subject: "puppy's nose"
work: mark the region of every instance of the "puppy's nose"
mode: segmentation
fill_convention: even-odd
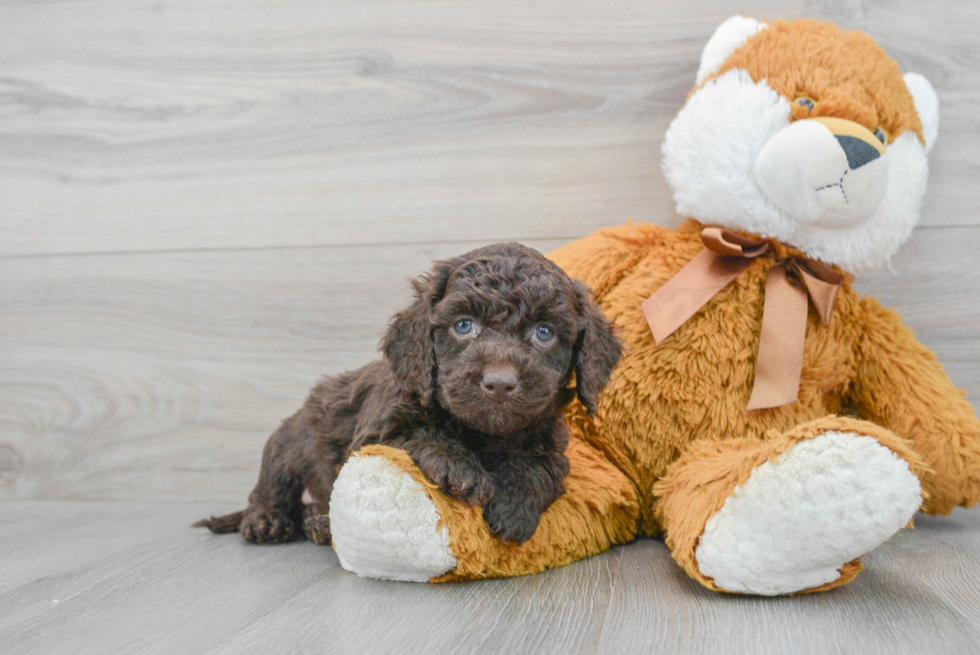
[[[485,392],[494,400],[500,402],[507,400],[517,387],[518,380],[517,371],[513,366],[506,365],[490,368],[485,370],[483,379],[481,385]]]

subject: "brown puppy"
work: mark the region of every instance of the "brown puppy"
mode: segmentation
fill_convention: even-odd
[[[215,532],[240,531],[246,540],[257,543],[276,543],[296,539],[301,519],[308,538],[320,544],[330,541],[327,509],[334,481],[348,455],[366,444],[379,443],[405,449],[426,476],[446,494],[481,507],[490,530],[501,539],[523,544],[534,532],[543,511],[564,491],[563,479],[570,467],[564,453],[568,437],[561,410],[576,395],[591,414],[622,349],[584,283],[573,280],[538,252],[513,242],[488,246],[434,265],[433,271],[414,280],[415,302],[394,317],[381,344],[385,360],[318,382],[297,414],[284,421],[265,446],[260,476],[245,511],[196,523]],[[574,372],[576,389],[567,388]]]

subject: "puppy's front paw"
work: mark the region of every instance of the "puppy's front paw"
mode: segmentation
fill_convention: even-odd
[[[491,533],[503,541],[521,544],[530,539],[536,530],[540,520],[541,514],[528,504],[523,504],[512,499],[493,497],[483,508],[483,514]]]
[[[442,492],[463,502],[474,505],[483,505],[493,497],[493,484],[489,475],[483,470],[457,458],[451,457],[442,457],[431,462],[424,468],[420,467],[428,478],[439,487]]]
[[[294,523],[285,513],[273,508],[256,505],[248,508],[245,513],[239,526],[239,530],[246,541],[257,544],[268,544],[288,542],[296,539],[296,527]]]

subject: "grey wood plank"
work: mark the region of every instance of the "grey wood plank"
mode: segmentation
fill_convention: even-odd
[[[301,589],[340,572],[333,550],[304,542],[272,548],[250,547],[236,535],[220,538],[189,527],[188,521],[201,514],[184,511],[177,525],[171,525],[170,534],[145,544],[118,552],[110,563],[105,558],[70,568],[55,579],[36,585],[28,583],[0,593],[4,652],[19,653],[194,652],[199,644],[224,626],[246,619],[268,605],[280,603]],[[116,533],[130,529],[124,522],[95,539],[108,546]]]
[[[976,255],[970,253],[980,252],[980,230],[971,227],[952,229],[934,228],[918,229],[893,259],[888,267],[865,273],[856,279],[855,287],[860,293],[872,295],[885,305],[899,312],[921,342],[934,350],[953,382],[965,389],[974,407],[980,406],[980,310],[976,299],[980,298],[980,272],[975,267]]]
[[[58,573],[0,592],[0,630],[7,652],[312,652],[328,644],[331,652],[559,652],[595,650],[619,558],[617,552],[544,575],[474,584],[432,586],[361,579],[340,570],[332,550],[305,542],[275,547],[247,546],[237,535],[216,537],[186,528],[189,521],[212,508],[176,507],[111,503],[12,503],[21,522],[34,529],[35,540],[45,537],[45,525],[71,511],[84,515],[111,513],[117,521],[102,533],[74,531],[65,535],[90,552],[93,545],[111,545],[119,552],[87,562],[49,548],[43,556]],[[145,534],[139,547],[119,548],[114,539],[139,528],[127,520],[131,513],[143,514],[163,507],[152,541]],[[438,617],[449,617],[444,630],[419,629],[437,624]],[[0,567],[16,567],[19,562],[4,560]],[[524,630],[508,631],[504,626],[525,626]],[[552,626],[548,631],[536,630],[535,624]]]
[[[331,650],[342,653],[559,653],[596,652],[610,595],[619,573],[619,550],[560,569],[526,577],[444,585],[417,585],[365,579],[346,574],[331,578],[330,584],[309,585],[289,601],[227,634],[219,635],[204,645],[204,649],[222,653],[249,652],[312,652],[317,644],[329,644]],[[284,630],[283,626],[302,626],[302,630]]]
[[[980,571],[976,566],[980,528],[980,511],[956,510],[950,518],[916,517],[916,530],[905,530],[865,557],[866,568],[852,584],[827,593],[773,598],[713,594],[689,578],[674,564],[662,542],[643,540],[622,548],[621,576],[613,594],[599,652],[614,653],[642,651],[680,653],[860,653],[864,654],[917,653],[975,653],[980,636],[976,607],[980,604]]]
[[[8,502],[0,505],[0,550],[2,557],[0,568],[0,636],[12,629],[101,584],[108,576],[117,575],[125,568],[138,565],[192,536],[186,528],[194,521],[205,516],[235,511],[241,505],[120,503],[81,504],[70,502]]]
[[[874,552],[868,564],[884,584],[923,590],[921,593],[935,598],[936,604],[942,603],[976,627],[980,627],[980,584],[977,564],[980,560],[977,554],[980,550],[980,532],[976,529],[980,522],[980,510],[958,510],[947,517],[933,517],[920,515],[915,518],[916,533],[891,540],[886,551]]]
[[[429,268],[432,260],[462,253],[475,244],[334,248],[0,259],[0,494],[34,498],[207,500],[233,502],[245,498],[254,482],[263,443],[281,420],[296,411],[318,376],[358,367],[377,357],[376,345],[392,313],[410,302],[407,279]],[[560,241],[530,242],[547,252]]]
[[[406,278],[428,267],[430,260],[459,253],[477,244],[444,244],[45,257],[0,260],[0,495],[6,497],[64,499],[241,501],[254,483],[263,443],[280,420],[295,411],[317,376],[359,366],[376,357],[376,343],[391,314],[408,301]],[[897,275],[885,271],[866,276],[858,287],[900,310],[925,344],[935,349],[953,379],[976,404],[980,396],[980,273],[969,265],[980,246],[980,228],[920,229],[893,262]],[[545,252],[562,242],[550,240],[530,242]]]
[[[0,503],[0,550],[2,557],[0,568],[0,593],[32,581],[35,590],[42,580],[58,585],[67,582],[70,577],[66,572],[82,565],[91,567],[93,561],[115,562],[119,553],[137,548],[172,535],[199,518],[236,511],[241,505],[222,505],[211,503],[135,503],[131,502],[87,504],[54,501],[32,502],[11,502]]]
[[[517,4],[423,0],[395,4],[354,0],[239,3],[229,2],[95,0],[91,2],[3,3],[0,10],[0,254],[17,254],[421,242],[575,237],[627,217],[673,224],[677,219],[658,165],[663,133],[692,84],[701,49],[715,27],[735,11],[765,17],[812,15],[868,30],[904,65],[932,78],[942,102],[942,133],[932,156],[933,177],[923,214],[925,225],[975,225],[977,153],[980,147],[973,114],[980,101],[980,49],[974,37],[980,21],[980,5],[949,0],[923,6],[911,0],[850,3],[793,1],[596,3],[582,0]]]
[[[188,521],[219,507],[154,503],[117,503],[10,501],[0,504],[0,544],[36,545],[38,562],[30,572],[15,571],[16,585],[0,585],[0,636],[8,653],[148,652],[381,653],[406,652],[461,653],[614,653],[623,652],[720,653],[971,653],[980,637],[980,573],[975,564],[980,554],[980,511],[958,510],[946,518],[916,517],[917,529],[905,531],[866,557],[867,568],[853,584],[829,593],[770,599],[713,594],[693,582],[673,563],[665,546],[657,540],[642,540],[597,557],[534,576],[504,580],[433,585],[367,580],[341,571],[332,550],[305,542],[273,547],[250,546],[234,535],[217,537],[188,528]],[[0,558],[0,580],[24,565],[25,557]],[[75,521],[59,539],[51,539],[51,525]],[[89,520],[100,529],[84,529]]]

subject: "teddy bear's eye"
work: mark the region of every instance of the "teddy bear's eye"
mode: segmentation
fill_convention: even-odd
[[[885,133],[881,127],[876,127],[874,131],[875,138],[876,136],[882,144],[887,144],[887,137]]]
[[[803,96],[805,97],[800,97],[795,100],[795,103],[806,108],[808,111],[812,111],[816,102],[812,98]]]

